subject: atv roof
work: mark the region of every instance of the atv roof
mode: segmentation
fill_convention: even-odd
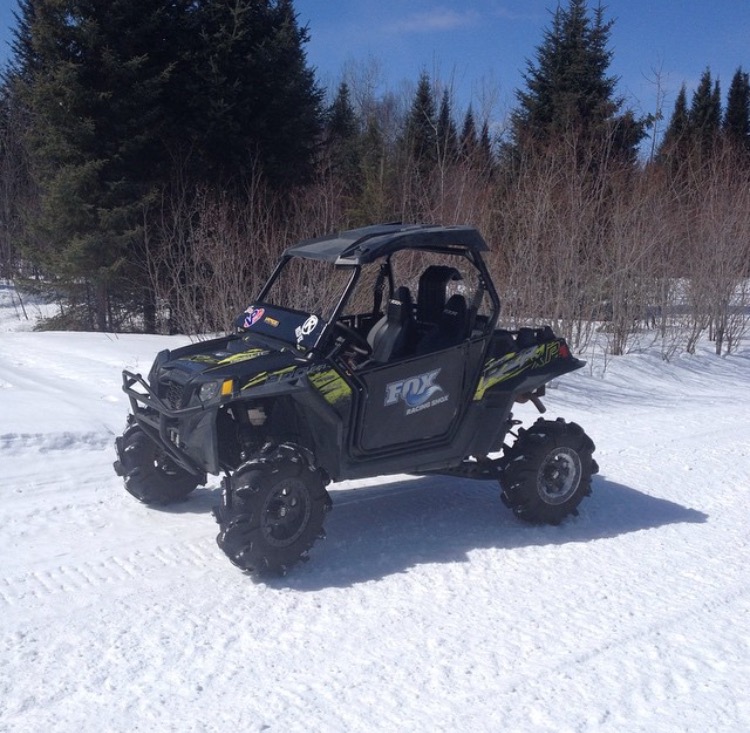
[[[421,249],[430,250],[455,247],[474,252],[488,251],[487,244],[475,228],[466,226],[411,225],[393,224],[383,224],[330,234],[319,238],[305,240],[286,250],[285,255],[327,261],[335,264],[354,265],[365,264],[402,249]]]

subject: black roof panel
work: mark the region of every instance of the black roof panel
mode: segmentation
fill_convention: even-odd
[[[305,240],[287,249],[285,255],[322,260],[340,264],[365,264],[402,249],[428,249],[454,246],[477,252],[487,251],[486,242],[475,228],[466,226],[413,225],[391,224],[383,224],[335,233],[314,239]]]

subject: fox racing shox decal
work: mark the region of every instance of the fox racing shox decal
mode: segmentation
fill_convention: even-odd
[[[392,382],[386,385],[384,406],[392,406],[403,400],[407,407],[406,414],[408,415],[447,401],[449,396],[445,392],[441,385],[435,382],[441,370],[439,368],[428,372],[401,380]]]

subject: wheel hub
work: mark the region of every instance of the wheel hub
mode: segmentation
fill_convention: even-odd
[[[287,480],[280,483],[268,496],[263,506],[261,523],[263,534],[269,543],[276,546],[287,546],[299,538],[307,526],[311,511],[304,485],[292,480]]]
[[[568,447],[556,448],[556,449],[549,453],[539,469],[537,486],[540,497],[548,504],[562,504],[573,496],[579,485],[581,478],[581,462],[577,452]]]

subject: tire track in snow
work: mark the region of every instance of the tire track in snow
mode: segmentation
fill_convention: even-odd
[[[730,452],[735,445],[746,445],[744,438],[750,430],[750,422],[734,415],[724,425],[716,424],[709,427],[704,424],[694,424],[683,422],[678,418],[668,431],[659,429],[634,434],[625,430],[617,438],[624,443],[623,447],[608,446],[611,450],[619,453],[647,449],[649,453],[658,454],[671,449],[676,445],[681,446],[696,444],[700,447],[720,444],[725,452]],[[599,439],[603,445],[616,442],[609,437]]]
[[[48,598],[64,594],[83,597],[109,587],[116,586],[120,588],[132,587],[135,581],[148,580],[166,570],[195,569],[207,569],[219,556],[218,548],[215,554],[207,540],[200,543],[184,543],[176,545],[159,545],[148,550],[140,549],[128,555],[112,555],[100,560],[63,564],[4,577],[0,586],[0,608],[31,602],[42,602]]]
[[[732,606],[750,594],[750,585],[745,585],[727,592],[717,592],[709,598],[666,617],[658,621],[644,626],[613,640],[612,643],[607,643],[575,656],[574,664],[585,664],[597,658],[631,644],[653,637],[661,636],[666,631],[676,626],[684,626],[686,621],[706,616],[708,618],[727,607]],[[563,666],[554,670],[552,674],[561,673]]]
[[[75,449],[101,450],[112,447],[114,437],[108,432],[104,434],[97,432],[65,432],[56,433],[17,433],[13,432],[0,435],[0,452],[7,451],[13,453],[21,451],[35,450],[41,453],[52,451],[65,451]]]
[[[566,675],[607,655],[616,654],[625,657],[624,648],[653,639],[663,639],[667,632],[675,628],[689,628],[686,622],[703,618],[711,618],[750,596],[750,583],[730,590],[717,590],[708,597],[665,616],[658,620],[614,635],[611,639],[566,658],[563,662],[539,671],[537,682],[544,679],[558,680]],[[506,691],[514,691],[523,685],[523,680],[515,679],[510,682]],[[555,684],[551,684],[548,689],[553,689]]]

